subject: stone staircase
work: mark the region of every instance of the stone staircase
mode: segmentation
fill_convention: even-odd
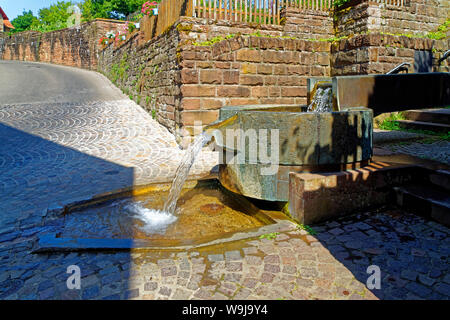
[[[450,171],[442,170],[431,170],[423,168],[417,171],[420,178],[402,186],[393,187],[396,194],[396,201],[399,206],[407,211],[438,221],[440,223],[450,227]]]
[[[403,114],[406,120],[397,120],[400,127],[404,129],[425,130],[446,133],[450,131],[450,109],[427,109],[423,110],[416,110],[404,111]]]

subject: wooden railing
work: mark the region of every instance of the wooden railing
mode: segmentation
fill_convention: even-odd
[[[226,20],[236,22],[252,22],[262,24],[280,24],[280,13],[282,6],[283,0],[193,0],[194,16],[196,17],[220,20]]]
[[[285,0],[286,4],[286,6],[291,7],[303,9],[315,10],[328,11],[332,9],[333,7],[333,0]]]
[[[142,21],[142,26],[141,28],[144,33],[144,39],[147,41],[155,37],[160,35],[177,21],[178,21],[181,16],[192,16],[193,12],[192,4],[194,0],[162,0],[158,6],[158,15],[149,17],[146,15]]]
[[[307,10],[331,11],[335,0],[162,0],[158,7],[158,16],[146,17],[143,21],[142,29],[144,32],[146,41],[161,34],[177,21],[182,16],[192,16],[202,18],[217,20],[225,20],[235,22],[250,22],[262,24],[272,24],[279,25],[281,22],[281,9],[288,7],[297,8]],[[409,2],[409,0],[370,0],[377,3],[383,3],[391,5],[403,6]]]
[[[371,0],[371,1],[379,3],[386,3],[384,4],[399,6],[403,6],[407,5],[410,1],[411,0]]]

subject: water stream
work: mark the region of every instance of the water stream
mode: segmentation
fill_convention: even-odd
[[[188,176],[190,170],[197,156],[200,152],[204,145],[211,140],[211,136],[205,132],[195,137],[194,142],[190,145],[186,151],[176,172],[175,177],[172,184],[168,198],[165,203],[163,211],[173,214],[175,213],[176,205],[181,192],[183,186]]]
[[[320,113],[327,112],[331,112],[332,110],[332,89],[331,87],[321,88],[323,87],[318,87],[314,95],[310,105],[309,104],[307,112],[316,112]]]
[[[185,153],[176,172],[167,200],[165,202],[162,210],[153,209],[147,208],[145,203],[139,202],[131,203],[125,206],[125,209],[136,218],[142,221],[144,224],[140,229],[149,233],[164,233],[168,226],[174,223],[178,218],[176,211],[177,200],[179,199],[181,192],[190,170],[197,156],[200,152],[205,144],[210,141],[212,137],[204,131],[203,133],[195,137],[193,141],[185,152]]]

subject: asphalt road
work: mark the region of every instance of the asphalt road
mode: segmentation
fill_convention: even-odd
[[[126,98],[107,78],[100,74],[95,72],[75,68],[39,63],[15,61],[0,61],[0,104],[40,103],[45,102],[79,102],[102,101],[108,101]]]

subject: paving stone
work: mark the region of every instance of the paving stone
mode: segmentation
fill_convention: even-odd
[[[265,264],[264,267],[264,271],[272,273],[278,273],[282,270],[280,270],[280,266],[278,265]]]
[[[94,286],[92,286],[83,290],[82,295],[82,299],[92,299],[96,298],[99,294],[100,291],[98,286],[96,285]]]
[[[230,272],[242,271],[243,267],[243,264],[240,262],[227,262],[226,265],[226,270]]]
[[[225,252],[225,260],[228,261],[232,261],[241,260],[242,258],[240,251],[234,250],[236,251],[229,251]]]
[[[224,261],[224,256],[221,254],[215,254],[213,255],[208,255],[208,260],[213,262]]]
[[[450,297],[450,285],[446,283],[437,283],[433,288],[435,291],[447,297],[448,300]]]
[[[157,289],[158,285],[158,283],[156,282],[147,282],[146,284],[145,282],[144,289],[146,291],[155,291]]]
[[[124,299],[133,299],[139,297],[139,289],[137,288],[133,289],[131,289],[126,291],[124,294]]]
[[[432,292],[430,289],[422,285],[415,282],[409,282],[406,286],[405,284],[405,288],[411,291],[412,293],[417,295],[423,298],[427,298]],[[436,287],[435,289],[438,291],[439,291]]]
[[[192,294],[190,291],[178,288],[175,292],[173,296],[172,295],[172,299],[177,300],[188,300]]]
[[[162,277],[175,276],[177,273],[177,268],[174,266],[170,267],[166,267],[161,269],[161,275]]]

